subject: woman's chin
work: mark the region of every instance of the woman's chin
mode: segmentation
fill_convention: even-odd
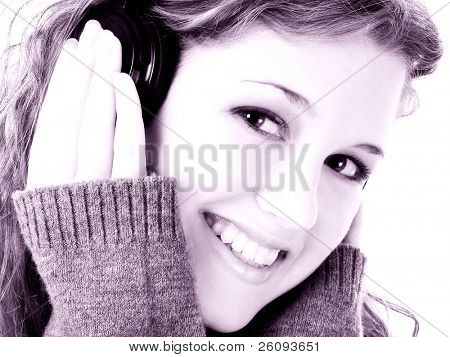
[[[235,332],[243,328],[249,323],[251,319],[244,319],[238,318],[234,319],[227,316],[227,318],[225,319],[203,317],[205,325],[214,330],[221,333],[230,333]]]
[[[237,331],[241,329],[247,325],[257,313],[249,313],[249,311],[243,311],[238,307],[233,309],[225,308],[220,308],[220,306],[215,306],[215,304],[209,304],[205,307],[200,306],[203,320],[204,324],[210,328],[218,332],[223,333],[229,333]]]

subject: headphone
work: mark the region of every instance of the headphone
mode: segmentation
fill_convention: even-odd
[[[175,74],[180,54],[179,38],[155,16],[148,15],[148,10],[143,8],[141,2],[134,0],[111,0],[104,3],[89,7],[86,12],[73,31],[71,37],[79,39],[85,24],[88,20],[95,19],[100,23],[103,29],[109,30],[120,40],[122,47],[122,67],[121,71],[130,75],[136,86],[143,109],[143,117],[144,123],[148,123],[159,110],[167,95],[171,83]]]

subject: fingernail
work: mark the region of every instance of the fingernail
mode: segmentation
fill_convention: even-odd
[[[111,31],[107,30],[103,30],[101,33],[97,43],[97,47],[96,64],[106,69],[120,71],[121,53],[121,46],[120,42],[114,35]]]
[[[88,21],[87,21],[84,27],[84,31],[88,30],[92,28],[93,29],[102,29],[102,27],[100,23],[96,20],[92,19]]]
[[[73,38],[68,38],[70,39],[66,40],[63,46],[64,50],[70,52],[73,50],[75,50],[77,48],[78,42],[77,40]]]
[[[69,38],[67,41],[66,39],[65,46],[76,46],[78,44],[78,40],[74,38]]]

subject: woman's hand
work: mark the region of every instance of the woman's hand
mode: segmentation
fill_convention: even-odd
[[[91,20],[86,25],[79,41],[71,38],[66,42],[57,60],[38,118],[31,148],[28,167],[27,189],[37,187],[98,179],[125,177],[136,177],[145,175],[145,135],[140,102],[134,82],[127,74],[121,73],[121,43],[109,30],[103,30],[97,21]]]
[[[363,205],[362,202],[353,220],[348,232],[343,241],[343,243],[346,243],[355,247],[359,247],[361,245],[360,244],[362,229],[364,212]]]

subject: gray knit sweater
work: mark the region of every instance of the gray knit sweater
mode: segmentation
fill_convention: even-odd
[[[14,192],[12,196],[22,234],[51,300],[53,311],[44,336],[226,336],[208,328],[203,324],[194,289],[194,280],[178,211],[175,179],[154,175],[140,178],[101,180],[47,187]],[[243,329],[229,336],[361,336],[361,282],[366,258],[359,249],[346,244],[340,244],[308,279],[267,306]]]

